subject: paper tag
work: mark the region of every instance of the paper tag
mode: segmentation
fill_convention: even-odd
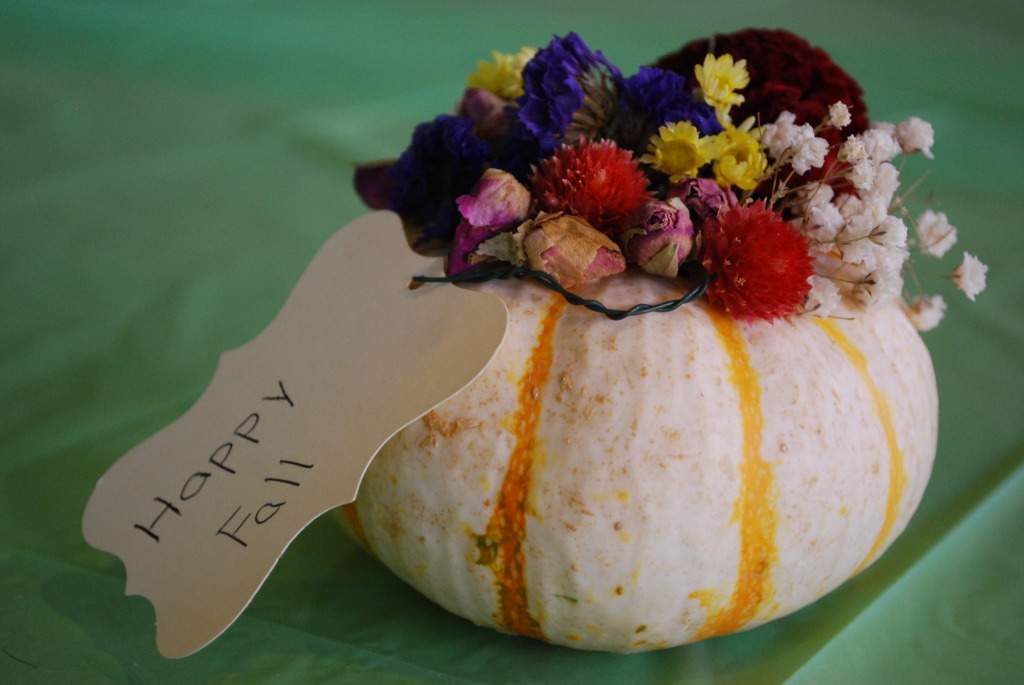
[[[121,557],[127,572],[126,593],[146,596],[154,605],[157,621],[157,647],[165,657],[185,657],[210,643],[241,614],[296,534],[323,512],[354,500],[367,465],[387,439],[465,387],[482,371],[502,341],[508,321],[504,305],[498,298],[440,283],[409,289],[411,275],[439,272],[439,262],[415,254],[408,248],[397,216],[379,211],[356,220],[333,236],[315,257],[272,324],[251,342],[222,356],[208,389],[182,417],[120,458],[98,482],[84,512],[83,531],[88,544]]]

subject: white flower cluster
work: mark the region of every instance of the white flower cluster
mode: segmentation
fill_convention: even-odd
[[[826,169],[820,180],[789,189],[784,181],[778,184],[773,198],[810,242],[817,275],[811,278],[812,289],[804,305],[805,313],[824,318],[838,311],[844,296],[869,309],[887,304],[903,296],[903,270],[912,249],[940,258],[956,243],[957,233],[944,214],[927,209],[913,222],[899,195],[900,171],[892,162],[898,155],[919,152],[932,159],[933,126],[915,116],[897,125],[879,122],[860,134],[847,136],[839,147],[830,168]],[[850,123],[849,109],[842,103],[835,103],[817,130],[808,124],[796,125],[794,114],[785,111],[762,131],[761,142],[778,170],[788,164],[797,175],[824,166],[830,149],[827,141],[816,134],[828,126],[839,130]],[[947,305],[941,296],[919,297],[905,308],[912,322],[921,330],[933,329],[941,320]],[[965,252],[963,263],[953,272],[953,282],[973,300],[984,288],[987,266]],[[911,240],[905,219],[912,222],[917,240]]]
[[[953,279],[957,286],[973,301],[979,293],[983,291],[986,286],[986,278],[988,267],[975,257],[964,251],[963,262],[953,271]]]
[[[762,135],[762,143],[774,159],[789,163],[797,173],[804,174],[812,168],[818,168],[822,166],[828,151],[828,142],[824,139],[816,136],[810,124],[794,125],[795,115],[789,112],[783,112],[774,124],[767,125]]]

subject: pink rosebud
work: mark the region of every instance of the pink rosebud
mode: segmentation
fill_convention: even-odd
[[[731,189],[721,187],[714,179],[706,178],[686,178],[681,181],[672,185],[668,190],[666,200],[677,198],[681,199],[690,212],[691,219],[700,228],[708,218],[715,217],[726,210],[737,205],[737,200]]]
[[[509,224],[505,226],[473,226],[468,220],[464,220],[456,227],[449,252],[446,272],[448,276],[455,276],[473,270],[478,270],[483,262],[489,261],[486,258],[475,254],[480,245],[500,233],[514,229],[516,224]]]
[[[477,267],[482,262],[489,261],[487,257],[475,254],[481,244],[499,234],[513,229],[526,218],[530,203],[530,192],[509,173],[496,169],[488,169],[477,183],[471,193],[457,198],[456,202],[464,219],[456,228],[450,248],[447,270],[449,276],[457,275]]]
[[[542,215],[527,230],[523,245],[530,268],[548,273],[554,276],[564,288],[570,288],[595,278],[620,273],[625,270],[625,259],[617,245],[609,238],[579,217],[568,215]]]
[[[470,194],[460,196],[456,200],[460,213],[472,226],[499,226],[514,222],[518,223],[525,219],[530,205],[530,191],[512,175],[502,170],[491,168],[485,172]]]
[[[508,131],[509,120],[505,113],[506,109],[511,103],[493,92],[484,89],[467,88],[456,107],[456,115],[471,119],[474,123],[478,137],[485,139],[491,139],[503,137]]]
[[[673,277],[678,275],[679,265],[689,256],[694,244],[694,227],[687,208],[679,198],[673,198],[666,202],[658,200],[647,201],[633,216],[629,227],[621,239],[626,259],[652,274]]]

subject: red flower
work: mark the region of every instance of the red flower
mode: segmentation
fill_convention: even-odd
[[[703,265],[715,277],[707,289],[709,301],[722,305],[734,318],[748,321],[754,319],[772,320],[794,314],[810,290],[809,278],[814,272],[806,241],[791,225],[766,207],[763,201],[745,207],[737,206],[730,208],[720,216],[711,218],[705,223]]]
[[[647,190],[648,181],[629,151],[619,149],[613,141],[604,140],[594,143],[582,139],[577,148],[565,144],[542,162],[531,178],[532,194],[539,208],[546,212],[562,212],[583,218],[595,228],[613,237],[627,228],[630,217],[649,197]]]
[[[693,69],[696,64],[702,63],[712,44],[715,55],[731,54],[735,60],[746,59],[751,83],[740,92],[746,100],[732,112],[734,121],[741,121],[750,115],[759,116],[760,124],[772,123],[784,111],[793,112],[796,124],[809,123],[816,127],[827,115],[829,106],[840,100],[849,107],[852,121],[843,131],[843,136],[863,132],[868,126],[867,110],[859,84],[834,62],[824,50],[812,46],[803,38],[784,30],[747,29],[739,32],[691,42],[676,52],[659,59],[655,66],[682,74],[693,83]],[[838,142],[838,136],[833,129],[822,132],[832,143]]]

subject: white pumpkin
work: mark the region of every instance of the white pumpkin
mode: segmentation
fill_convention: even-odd
[[[653,313],[616,322],[577,306],[532,283],[493,283],[479,286],[503,297],[511,313],[507,338],[490,364],[471,386],[389,440],[370,467],[356,501],[342,516],[361,543],[401,578],[444,607],[479,624],[572,647],[626,652],[668,647],[756,626],[810,604],[874,561],[905,527],[925,489],[936,447],[937,396],[930,356],[898,305],[856,314],[855,320],[797,318],[771,323],[740,324],[702,300],[672,313]],[[657,302],[681,295],[673,281],[631,273],[587,284],[579,293],[615,307]]]

